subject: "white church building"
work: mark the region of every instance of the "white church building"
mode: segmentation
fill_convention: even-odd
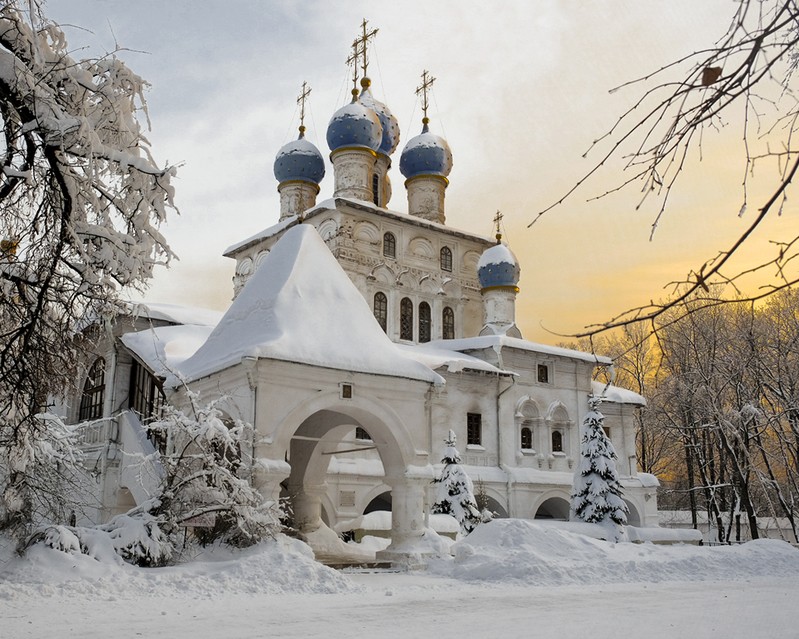
[[[447,142],[430,131],[426,110],[421,132],[405,144],[399,158],[408,204],[400,211],[389,208],[391,193],[388,172],[399,143],[399,128],[388,108],[374,98],[365,76],[347,104],[333,114],[326,133],[333,170],[331,198],[317,201],[326,167],[321,153],[303,134],[279,150],[273,167],[281,200],[278,223],[224,250],[236,263],[231,306],[222,314],[155,304],[144,305],[106,329],[98,326],[96,360],[87,363],[79,394],[62,407],[70,420],[87,424],[81,432],[97,487],[95,519],[105,519],[148,498],[148,484],[131,465],[132,453],[150,450],[144,426],[165,400],[179,404],[186,386],[204,398],[221,398],[225,413],[253,425],[253,439],[242,453],[242,469],[266,499],[289,498],[297,530],[308,533],[326,527],[340,531],[345,523],[375,510],[391,510],[391,543],[383,558],[398,557],[422,536],[446,433],[454,430],[467,474],[481,486],[492,510],[502,517],[568,519],[570,493],[580,448],[580,427],[591,394],[604,393],[605,426],[615,449],[631,526],[657,526],[656,479],[637,471],[635,413],[644,400],[636,393],[591,382],[597,368],[612,364],[606,357],[525,341],[516,323],[515,300],[522,280],[518,262],[499,234],[491,239],[446,225],[445,197],[453,159]]]

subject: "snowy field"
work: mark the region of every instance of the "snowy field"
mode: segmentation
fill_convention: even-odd
[[[464,541],[454,546],[455,558],[435,561],[424,572],[339,572],[314,563],[305,544],[284,538],[241,553],[211,552],[177,568],[143,569],[36,546],[25,560],[12,557],[8,546],[0,550],[0,639],[155,636],[173,639],[328,636],[354,638],[542,637],[611,638],[799,638],[796,604],[799,599],[799,551],[782,541],[764,540],[733,547],[709,547],[611,544],[521,520],[499,520],[480,527]]]

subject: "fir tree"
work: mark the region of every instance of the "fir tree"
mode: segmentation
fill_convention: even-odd
[[[473,483],[464,470],[460,465],[461,459],[456,447],[456,437],[453,431],[449,430],[443,457],[441,461],[444,465],[441,476],[433,481],[436,486],[436,501],[430,510],[435,514],[448,514],[454,517],[459,523],[463,534],[467,536],[481,521],[481,514],[475,500]]]
[[[628,509],[622,498],[622,492],[615,463],[616,455],[614,447],[604,432],[604,417],[598,408],[602,398],[591,396],[589,400],[589,411],[583,421],[583,433],[581,443],[581,461],[575,474],[571,502],[571,508],[574,519],[602,525],[610,530],[609,540],[619,541],[623,534],[622,526],[626,525]]]

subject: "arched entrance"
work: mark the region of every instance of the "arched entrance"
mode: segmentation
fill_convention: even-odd
[[[326,479],[331,457],[347,454],[351,449],[375,449],[383,466],[385,477],[375,479],[391,488],[391,546],[381,553],[386,560],[402,560],[407,553],[399,552],[414,540],[422,537],[424,530],[424,503],[425,489],[432,478],[432,466],[420,464],[414,443],[403,423],[389,410],[381,411],[379,405],[365,406],[350,402],[330,402],[327,407],[300,414],[292,429],[290,420],[285,421],[280,435],[270,447],[272,454],[281,454],[290,467],[290,474],[281,483],[290,500],[295,528],[307,537],[312,533],[336,535],[323,524],[323,503],[327,489]],[[352,435],[358,427],[366,431],[372,441],[353,440]]]
[[[534,517],[536,519],[547,519],[567,521],[569,519],[570,505],[566,499],[559,497],[550,497],[541,504],[536,511]]]
[[[627,525],[633,526],[640,527],[641,523],[640,515],[638,510],[631,502],[624,498],[624,503],[628,506]]]

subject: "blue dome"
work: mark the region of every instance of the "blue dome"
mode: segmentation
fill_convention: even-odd
[[[421,133],[407,142],[400,158],[400,171],[407,179],[421,175],[437,175],[445,177],[451,172],[453,162],[450,147],[444,139],[434,134],[430,133],[426,122]]]
[[[520,277],[520,267],[514,255],[505,244],[499,243],[484,252],[477,264],[477,273],[479,282],[482,289],[497,287],[517,287]]]
[[[378,117],[374,110],[365,106],[356,100],[346,105],[334,113],[329,123],[326,138],[331,152],[343,147],[364,147],[376,152],[380,147],[382,140],[382,126]]]
[[[382,139],[379,147],[378,152],[388,156],[392,154],[396,149],[400,140],[400,133],[397,119],[391,112],[386,105],[376,100],[369,89],[369,83],[367,78],[361,81],[364,88],[359,99],[362,105],[374,111],[377,115],[380,121],[382,128]]]
[[[278,182],[282,183],[287,181],[298,180],[319,184],[325,174],[324,159],[316,146],[304,138],[304,133],[302,128],[298,139],[288,143],[279,150],[274,163],[274,174]]]

